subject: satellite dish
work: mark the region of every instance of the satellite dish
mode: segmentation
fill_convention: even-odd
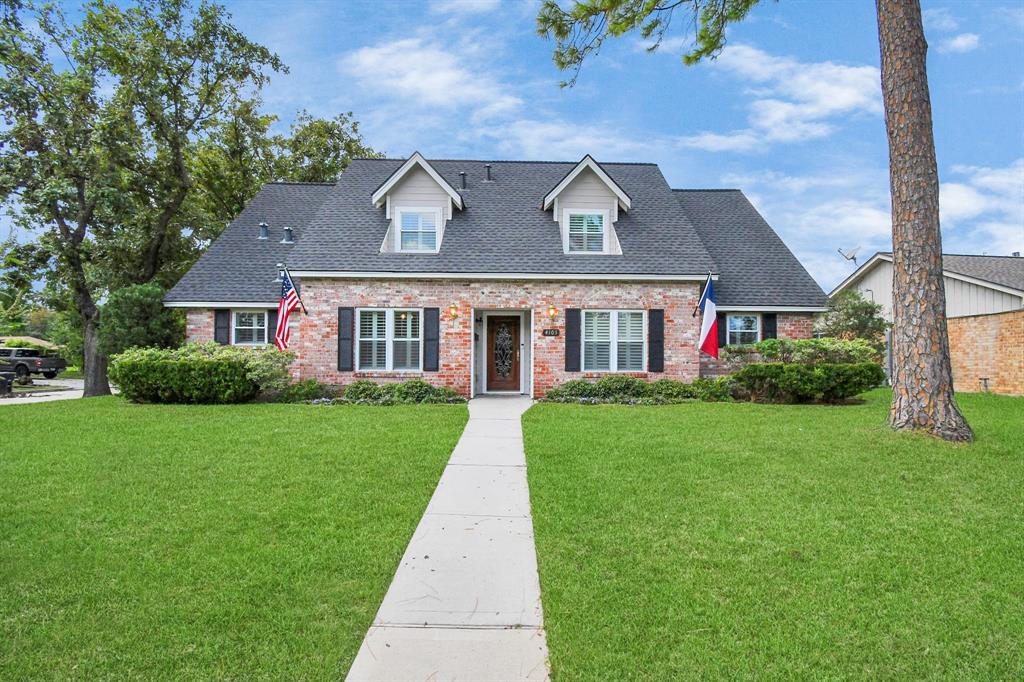
[[[854,264],[857,265],[857,255],[861,248],[862,247],[858,246],[848,251],[844,251],[842,248],[838,248],[837,251],[845,259],[849,261],[853,261]]]

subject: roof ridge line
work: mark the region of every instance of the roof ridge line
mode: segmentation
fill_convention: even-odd
[[[322,186],[333,186],[337,184],[337,181],[331,182],[294,181],[278,180],[271,180],[266,182],[263,184],[288,185],[299,185]]]
[[[674,192],[742,192],[742,190],[738,188],[669,188]]]
[[[448,158],[431,158],[423,157],[430,162],[456,162],[479,163],[506,163],[559,164],[578,165],[579,161],[558,160],[500,159],[470,159]],[[659,166],[654,162],[606,161],[608,162],[599,162],[603,165],[625,165],[648,166]],[[401,161],[403,162],[409,160],[405,158],[377,157],[353,157],[353,160],[372,161],[390,161],[394,162]]]

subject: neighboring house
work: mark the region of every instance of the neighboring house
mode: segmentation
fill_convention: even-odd
[[[387,382],[415,377],[471,395],[487,392],[525,393],[538,397],[565,380],[623,373],[650,379],[666,377],[688,381],[717,371],[696,350],[700,319],[692,313],[709,272],[716,280],[722,344],[747,343],[770,337],[809,338],[813,314],[825,309],[824,293],[739,190],[672,191],[656,165],[632,163],[599,164],[588,156],[578,163],[453,160],[429,161],[417,153],[406,160],[356,159],[334,185],[267,184],[167,296],[165,305],[188,309],[188,340],[259,345],[271,341],[280,286],[276,264],[284,263],[296,280],[308,313],[294,316],[295,375],[340,384],[363,378]]]
[[[951,318],[1016,310],[1024,307],[1024,258],[1017,256],[995,256],[943,254],[943,263],[947,318]],[[885,319],[892,322],[893,261],[891,252],[878,252],[858,268],[830,293],[830,298],[850,289],[858,291],[867,299],[882,305]]]

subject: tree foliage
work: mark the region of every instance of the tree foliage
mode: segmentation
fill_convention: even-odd
[[[100,349],[104,354],[111,356],[133,347],[148,347],[171,348],[183,343],[185,327],[183,316],[180,311],[163,307],[163,299],[166,292],[158,283],[150,283],[127,286],[112,292],[102,308],[102,323],[100,327]]]
[[[692,43],[682,57],[684,64],[691,65],[706,57],[714,58],[723,48],[726,41],[725,31],[728,24],[743,20],[759,0],[578,0],[565,10],[557,0],[544,0],[537,17],[537,30],[540,35],[556,41],[553,59],[559,69],[573,74],[562,86],[574,85],[584,62],[589,56],[597,54],[606,39],[637,31],[648,43],[648,51],[656,51],[673,25],[676,11],[682,9],[687,13],[684,23],[693,36]]]
[[[882,305],[865,299],[857,290],[847,290],[830,299],[827,312],[819,319],[819,331],[825,336],[851,340],[856,339],[866,340],[879,350],[884,349],[885,343],[885,333],[889,325],[882,315]]]

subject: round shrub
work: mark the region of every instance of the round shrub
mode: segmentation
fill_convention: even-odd
[[[559,401],[572,402],[583,399],[596,399],[599,397],[598,390],[595,384],[584,380],[577,379],[566,382],[560,386],[552,389],[547,392],[545,399],[554,402]]]
[[[384,397],[386,392],[382,386],[368,380],[358,380],[346,386],[343,392],[344,399],[348,402],[361,403],[361,402],[372,403],[378,402]]]
[[[840,402],[881,384],[885,377],[883,369],[875,362],[851,363],[823,363],[815,365],[780,363],[754,363],[746,366],[731,377],[752,401],[775,403]]]
[[[288,383],[287,367],[294,358],[294,354],[267,348],[248,348],[208,344],[189,344],[176,349],[134,348],[112,357],[109,377],[126,398],[134,402],[220,404],[249,402],[265,392],[280,390]]]
[[[295,403],[310,402],[318,400],[328,400],[338,397],[339,393],[338,387],[320,382],[315,379],[306,379],[291,384],[273,396],[274,402],[289,403]]]
[[[432,385],[420,379],[415,379],[394,385],[393,395],[396,402],[413,404],[426,402],[432,399],[437,389]]]
[[[637,377],[626,375],[608,375],[599,379],[595,384],[598,396],[604,398],[641,398],[648,397],[651,391],[650,384]]]

